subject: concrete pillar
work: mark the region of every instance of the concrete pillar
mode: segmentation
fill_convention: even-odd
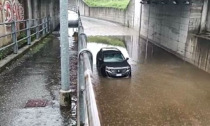
[[[55,3],[51,0],[50,0],[49,7],[49,11],[50,9],[49,16],[52,18],[50,19],[54,21],[54,13],[55,13],[53,9],[53,4]],[[51,27],[54,28],[55,26],[55,22],[52,22],[51,26],[52,25]]]
[[[207,31],[210,32],[210,2],[208,2],[208,6],[207,19]]]
[[[33,0],[33,18],[38,18],[38,1],[37,0]]]
[[[68,30],[68,0],[60,0],[60,38],[61,56],[61,82],[60,99],[60,105],[62,106],[66,106],[70,105],[71,100],[70,91],[70,74],[69,63],[70,65],[69,56],[69,47]]]
[[[208,10],[208,0],[204,0],[204,4],[203,7],[201,20],[200,33],[201,33],[206,29],[206,25]]]
[[[28,12],[28,19],[32,19],[32,7],[31,0],[27,0]]]

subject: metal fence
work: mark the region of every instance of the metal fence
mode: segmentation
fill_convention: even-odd
[[[93,58],[92,54],[87,48],[87,37],[84,33],[84,31],[80,17],[79,16],[78,30],[78,48],[79,52],[78,59],[78,69],[79,67],[78,74],[78,95],[77,93],[79,100],[78,98],[77,109],[77,125],[80,126],[98,126],[102,125],[100,123],[99,115],[96,103],[95,96],[92,83],[92,78],[93,62]],[[79,11],[78,14],[79,15]]]
[[[43,17],[45,18],[36,19],[32,19],[16,21],[11,22],[7,23],[0,23],[0,26],[4,25],[10,32],[3,35],[0,35],[0,39],[4,40],[3,39],[4,37],[11,38],[11,40],[8,44],[1,47],[0,46],[0,51],[6,50],[7,49],[11,47],[13,47],[13,53],[17,54],[18,52],[19,47],[21,42],[26,43],[29,45],[30,45],[32,40],[34,39],[38,39],[46,35],[46,33],[49,33],[50,29],[50,17]],[[21,28],[18,27],[22,26],[21,27]],[[0,42],[2,42],[1,40]]]

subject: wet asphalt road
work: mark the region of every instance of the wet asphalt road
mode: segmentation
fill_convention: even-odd
[[[60,76],[60,50],[59,39],[52,35],[51,36],[52,40],[50,42],[38,44],[35,48],[32,49],[1,74],[0,75],[0,126],[62,126],[66,126],[74,123],[72,113],[70,112],[70,108],[66,108],[62,109],[59,104]],[[26,102],[29,100],[33,100],[35,99],[48,100],[48,103],[46,107],[39,107],[25,108]],[[70,43],[71,49],[74,43]]]
[[[129,30],[122,31],[124,28],[115,29],[122,26],[109,23],[107,23],[108,27],[104,27],[105,21],[100,22],[100,20],[87,18],[82,18],[85,31],[89,36],[100,35],[102,36],[107,35],[121,39],[125,42],[130,59],[130,62],[132,66],[132,78],[105,78],[98,75],[96,68],[94,70],[93,81],[102,125],[107,126],[136,126],[153,125],[178,126],[182,125],[191,126],[205,126],[210,125],[210,74],[202,71],[188,63],[181,60],[173,55],[150,43],[147,43],[135,35],[131,34],[136,31],[130,31],[125,34]],[[98,52],[99,47],[108,46],[108,45],[93,43],[89,43],[88,48],[93,52]],[[113,24],[114,30],[110,29]],[[102,31],[104,32],[97,32]]]

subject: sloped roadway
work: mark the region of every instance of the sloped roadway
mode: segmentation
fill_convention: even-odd
[[[129,61],[132,66],[132,78],[106,78],[99,76],[95,67],[93,75],[93,80],[97,103],[100,114],[102,125],[107,126],[130,126],[153,125],[172,125],[176,126],[183,125],[192,125],[196,126],[201,125],[205,126],[210,124],[210,74],[202,71],[188,63],[181,60],[173,55],[150,43],[147,43],[136,35],[138,32],[128,28],[123,27],[120,25],[100,20],[85,17],[81,17],[85,31],[88,36],[100,36],[117,37],[125,42],[128,56],[130,57]],[[109,45],[94,43],[88,43],[88,47],[95,55],[100,48]]]

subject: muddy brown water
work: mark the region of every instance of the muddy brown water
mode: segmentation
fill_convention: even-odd
[[[130,58],[129,61],[132,67],[132,78],[106,78],[99,76],[95,67],[93,74],[93,82],[102,125],[107,126],[130,126],[153,125],[192,125],[196,126],[201,125],[210,125],[210,75],[188,63],[183,61],[162,49],[150,43],[147,43],[143,41],[139,41],[138,37],[128,36],[117,36],[125,41],[126,49],[121,48],[124,54]],[[94,56],[101,47],[107,46],[108,45],[93,43],[88,43],[88,48],[93,52]]]

